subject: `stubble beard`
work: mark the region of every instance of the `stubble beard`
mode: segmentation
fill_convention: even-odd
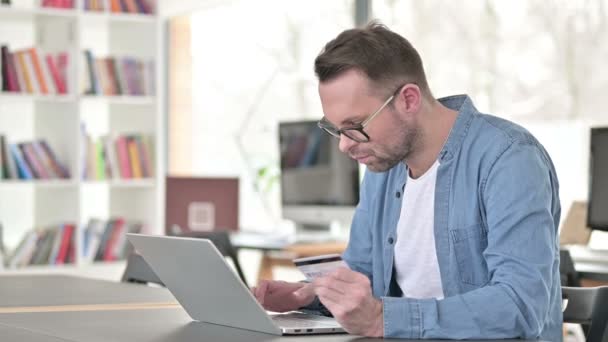
[[[382,156],[378,157],[374,150],[374,162],[367,165],[367,169],[373,172],[384,172],[389,170],[399,163],[402,162],[411,155],[419,138],[420,130],[416,126],[403,122],[401,130],[397,131],[395,144],[387,147]]]

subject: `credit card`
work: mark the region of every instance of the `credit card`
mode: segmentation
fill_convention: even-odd
[[[344,267],[348,268],[347,264],[344,262],[339,254],[327,254],[329,255],[324,255],[309,257],[294,259],[293,261],[295,265],[305,276],[307,280],[311,281],[318,277],[322,276],[331,272],[339,267]]]

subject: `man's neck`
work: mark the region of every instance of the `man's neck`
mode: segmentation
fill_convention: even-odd
[[[420,113],[419,118],[421,133],[420,139],[417,143],[416,149],[414,154],[406,159],[405,161],[410,171],[410,177],[415,179],[424,174],[435,162],[444,145],[457,118],[458,112],[450,109],[444,106],[436,100],[428,105],[428,109]]]

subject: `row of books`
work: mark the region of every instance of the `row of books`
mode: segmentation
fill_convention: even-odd
[[[94,180],[117,179],[131,179],[148,178],[153,177],[152,143],[150,137],[140,134],[118,135],[108,135],[95,139],[84,132],[84,137],[87,147],[85,153],[83,179]]]
[[[126,233],[141,233],[143,230],[143,223],[135,221],[131,222],[127,222],[124,218],[118,217],[106,221],[94,218],[89,220],[88,224],[83,228],[82,239],[82,249],[81,253],[83,262],[103,261],[107,262],[126,259],[132,248],[126,238]]]
[[[4,135],[0,135],[0,179],[49,179],[70,178],[70,173],[63,163],[60,162],[55,153],[44,139],[20,143],[9,143]]]
[[[125,259],[132,249],[126,238],[126,233],[142,233],[143,224],[139,222],[128,222],[122,217],[106,220],[93,218],[85,225],[79,225],[69,222],[41,229],[35,229],[27,232],[13,252],[7,259],[7,268],[16,268],[31,265],[55,265],[75,263],[77,258],[84,263],[99,261],[107,262]]]
[[[2,91],[19,92],[33,94],[41,94],[45,95],[56,94],[67,94],[69,90],[68,87],[68,53],[64,52],[56,53],[45,53],[35,47],[18,50],[11,52],[7,45],[0,45],[0,52]]]
[[[111,57],[95,58],[90,50],[85,50],[84,54],[86,69],[84,84],[85,86],[84,93],[95,95],[144,95],[151,96],[155,94],[155,63],[151,60],[146,61],[131,57]]]
[[[84,1],[83,5],[85,10],[90,11],[104,11],[108,9],[114,13],[152,14],[154,13],[153,1],[145,0],[82,0]],[[46,8],[50,8],[71,9],[75,8],[74,4],[74,0],[42,0],[41,7]],[[1,4],[11,5],[11,0],[1,0]]]
[[[12,254],[8,259],[8,268],[15,268],[30,265],[54,265],[70,263],[74,263],[76,259],[76,225],[73,223],[63,223],[57,226],[28,231],[24,236]]]
[[[151,2],[147,0],[84,0],[84,9],[91,11],[104,11],[108,9],[113,13],[121,13],[144,14],[150,14],[154,13],[154,9]]]

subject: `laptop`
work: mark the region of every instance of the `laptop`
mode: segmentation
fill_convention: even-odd
[[[281,314],[268,314],[255,298],[247,287],[235,273],[211,241],[206,239],[135,234],[126,234],[129,240],[193,320],[277,335],[296,335],[341,333],[346,332],[333,318],[301,312],[293,312]]]

